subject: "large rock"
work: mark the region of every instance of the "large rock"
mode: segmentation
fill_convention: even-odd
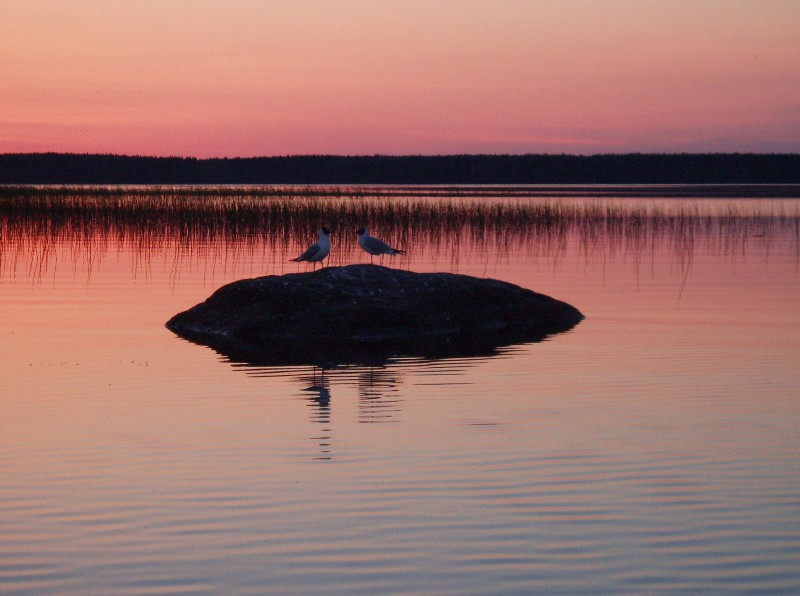
[[[568,330],[583,319],[583,315],[571,305],[506,282],[448,273],[417,273],[371,265],[350,265],[343,267],[327,267],[313,272],[240,280],[220,288],[205,301],[171,318],[166,327],[180,336],[212,347],[234,360],[261,363],[356,361],[381,359],[388,355],[404,354],[424,356],[486,354],[503,345],[541,340],[548,335]]]

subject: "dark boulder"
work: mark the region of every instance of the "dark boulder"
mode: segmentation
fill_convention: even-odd
[[[429,356],[483,354],[490,353],[499,346],[540,340],[548,335],[569,330],[583,319],[583,315],[571,305],[506,282],[448,273],[417,273],[372,265],[351,265],[342,267],[326,267],[314,272],[263,277],[237,281],[220,288],[204,302],[175,316],[165,325],[179,336],[211,347],[235,360],[268,363],[298,363],[363,361],[398,354]]]

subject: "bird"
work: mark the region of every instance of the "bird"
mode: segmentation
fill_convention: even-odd
[[[405,254],[405,250],[395,249],[385,242],[369,235],[367,228],[362,227],[357,230],[359,244],[362,249],[371,255],[371,263],[372,261],[372,256],[386,254],[392,255],[401,254]]]
[[[302,261],[311,262],[315,268],[315,263],[321,261],[328,256],[331,246],[329,235],[332,231],[324,226],[319,229],[319,240],[310,246],[299,256],[290,260],[294,262],[300,262]]]

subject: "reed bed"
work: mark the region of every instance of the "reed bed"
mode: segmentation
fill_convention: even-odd
[[[779,238],[790,243],[794,254],[800,255],[800,201],[725,201],[720,199],[683,201],[633,200],[623,198],[595,200],[563,195],[524,197],[513,193],[494,196],[476,191],[420,194],[395,192],[369,193],[362,187],[112,187],[0,187],[0,274],[24,259],[29,269],[45,269],[54,246],[67,245],[84,260],[115,246],[134,247],[144,262],[156,251],[167,250],[187,257],[218,257],[222,251],[228,259],[262,250],[285,257],[312,238],[321,224],[333,228],[339,251],[355,250],[357,228],[366,225],[393,244],[407,247],[412,254],[417,245],[458,259],[493,251],[500,256],[524,249],[531,256],[554,258],[564,254],[570,242],[576,242],[585,259],[598,255],[631,255],[635,260],[667,243],[678,261],[690,263],[697,246],[722,254],[740,252],[756,241],[767,246]]]

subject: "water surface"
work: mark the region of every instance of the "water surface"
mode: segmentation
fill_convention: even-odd
[[[673,198],[674,188],[647,198],[571,196],[568,188],[533,193],[383,189],[279,192],[267,189],[43,189],[0,201],[0,371],[3,378],[0,459],[0,592],[9,593],[477,593],[799,592],[800,588],[800,236],[800,201],[792,199]],[[571,303],[588,317],[573,330],[538,343],[506,347],[479,357],[439,359],[391,358],[382,366],[269,366],[229,361],[211,350],[174,337],[163,325],[167,319],[233,279],[306,270],[309,266],[287,262],[316,237],[321,222],[336,228],[330,265],[369,261],[351,231],[362,225],[409,252],[380,263],[417,271],[443,270],[507,280]]]

